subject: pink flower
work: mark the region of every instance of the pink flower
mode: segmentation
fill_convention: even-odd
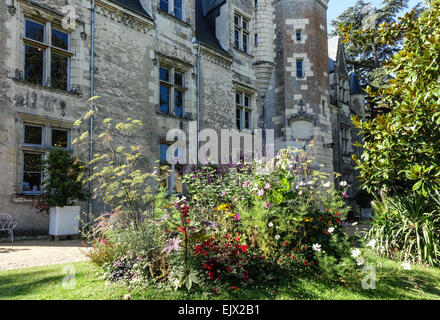
[[[264,194],[265,193],[263,189],[260,189],[257,193],[258,196],[262,197]]]
[[[244,188],[248,186],[249,182],[248,181],[244,181],[242,187],[244,187]]]
[[[236,221],[240,221],[241,217],[240,214],[236,214],[234,217],[235,222]]]
[[[225,196],[226,194],[225,190],[221,195],[221,197]]]
[[[271,188],[271,184],[270,183],[266,183],[265,187],[263,188],[267,190]]]
[[[271,203],[270,202],[266,202],[265,207],[266,209],[271,207]]]

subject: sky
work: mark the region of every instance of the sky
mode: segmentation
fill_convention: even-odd
[[[336,18],[336,17],[342,13],[349,7],[353,6],[357,1],[355,0],[331,0],[329,1],[328,10],[328,29],[330,33],[330,22]],[[370,0],[371,3],[376,7],[380,7],[382,3],[382,0]],[[424,2],[421,0],[410,0],[409,3],[409,8],[411,8],[415,6],[418,2]]]

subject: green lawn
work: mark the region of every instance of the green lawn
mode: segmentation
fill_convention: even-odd
[[[440,270],[418,266],[413,266],[410,271],[402,270],[400,263],[375,257],[376,262],[382,263],[382,268],[379,272],[375,290],[363,290],[360,284],[349,289],[343,286],[323,282],[316,279],[297,279],[275,286],[255,286],[251,288],[242,288],[234,292],[227,289],[220,290],[217,295],[211,288],[208,292],[190,293],[159,290],[154,287],[130,290],[122,284],[109,283],[100,279],[97,273],[97,269],[87,262],[68,264],[76,268],[75,289],[65,289],[62,285],[65,275],[62,268],[67,265],[59,265],[7,271],[0,272],[0,299],[29,299],[33,300],[44,299],[122,299],[125,294],[129,293],[132,299],[273,299],[385,299],[440,299]]]

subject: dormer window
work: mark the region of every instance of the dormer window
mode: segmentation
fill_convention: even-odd
[[[244,52],[247,53],[249,52],[249,34],[250,36],[249,26],[250,20],[242,15],[236,12],[234,16],[234,46],[235,48]]]
[[[160,0],[159,6],[160,10],[173,15],[179,20],[183,20],[183,0]]]

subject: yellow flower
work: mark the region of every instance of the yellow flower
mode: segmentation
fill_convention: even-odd
[[[227,205],[223,204],[224,205],[221,205],[216,208],[218,211],[223,211],[226,207],[227,209]]]
[[[307,217],[305,220],[305,222],[312,222],[313,220],[313,218]]]

